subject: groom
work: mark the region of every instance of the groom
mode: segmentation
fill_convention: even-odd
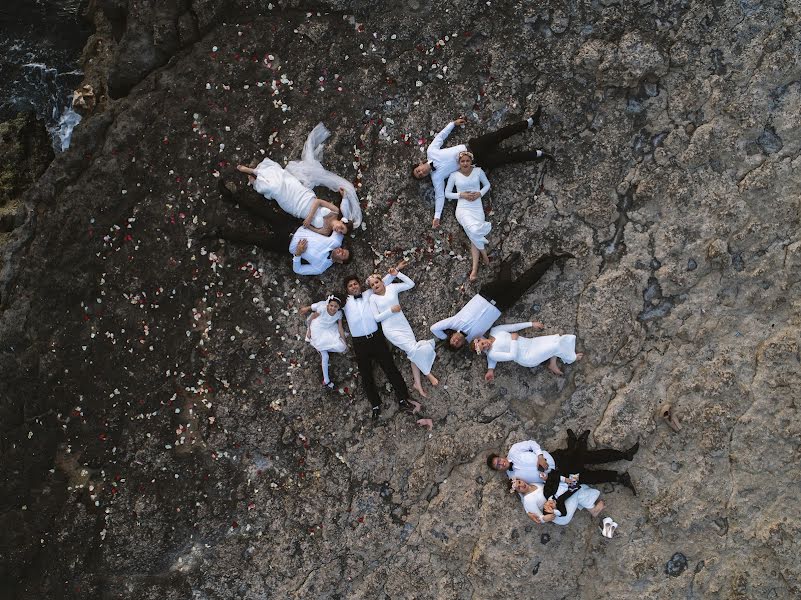
[[[441,148],[456,125],[463,126],[467,121],[461,117],[454,120],[439,132],[427,149],[427,160],[413,166],[412,173],[416,179],[423,179],[430,174],[435,192],[435,212],[432,227],[438,229],[445,200],[445,187],[448,177],[459,168],[458,162],[459,154],[465,151],[473,152],[476,165],[486,170],[508,164],[531,161],[554,160],[552,155],[542,150],[520,151],[511,151],[498,147],[501,142],[511,136],[540,124],[541,106],[536,111],[531,117],[489,133],[469,139],[468,144],[461,144],[447,148]]]

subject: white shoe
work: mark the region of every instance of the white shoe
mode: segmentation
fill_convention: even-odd
[[[617,523],[613,521],[611,524],[610,533],[608,537],[610,538],[614,537],[616,531],[618,527],[618,523]]]
[[[611,538],[613,534],[612,526],[614,522],[611,517],[607,517],[603,519],[602,524],[599,528],[602,534],[606,538]]]

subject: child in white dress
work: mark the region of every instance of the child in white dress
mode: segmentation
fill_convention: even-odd
[[[380,276],[372,275],[368,278],[367,283],[374,292],[369,301],[375,320],[380,323],[385,338],[398,348],[405,352],[411,363],[414,381],[414,387],[422,397],[428,397],[421,385],[421,371],[433,386],[438,386],[438,380],[430,371],[436,356],[433,339],[417,341],[411,327],[402,311],[398,301],[398,294],[415,286],[414,282],[400,271],[396,276],[402,282],[385,285]]]
[[[333,295],[329,295],[326,300],[320,301],[310,306],[304,306],[300,308],[300,315],[311,313],[307,320],[306,340],[319,352],[321,356],[323,379],[323,387],[332,390],[337,387],[329,378],[329,352],[343,353],[347,349],[342,321],[341,300]]]

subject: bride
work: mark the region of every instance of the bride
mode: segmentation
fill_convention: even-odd
[[[538,330],[545,329],[541,322],[523,322],[514,324],[500,325],[492,328],[487,337],[478,337],[471,342],[471,348],[477,353],[486,353],[489,371],[485,374],[485,381],[493,381],[496,364],[500,362],[513,361],[524,367],[534,367],[547,360],[547,369],[556,375],[563,375],[557,364],[557,357],[567,364],[582,359],[583,353],[575,353],[575,335],[553,335],[530,338],[520,337],[517,332],[528,327]]]
[[[301,161],[290,161],[285,170],[277,163],[268,158],[264,159],[254,168],[243,165],[236,166],[239,171],[248,175],[248,182],[258,192],[268,198],[274,199],[284,211],[300,219],[308,219],[314,226],[321,227],[324,216],[320,218],[320,225],[311,222],[317,218],[319,203],[310,214],[313,204],[318,200],[312,190],[315,186],[323,186],[342,194],[341,214],[355,227],[360,227],[362,220],[361,208],[354,186],[347,180],[325,169],[321,164],[323,144],[331,132],[320,122],[310,133],[304,145]]]
[[[542,485],[529,484],[522,480],[515,478],[510,481],[510,491],[518,493],[522,501],[524,510],[533,521],[537,523],[553,522],[554,524],[564,526],[570,523],[576,511],[580,509],[586,509],[593,517],[597,517],[605,507],[604,500],[598,500],[600,493],[597,489],[581,484],[577,489],[569,490],[567,483],[560,483],[556,497],[546,500]]]
[[[485,214],[481,199],[490,188],[490,184],[484,172],[481,168],[473,166],[473,154],[467,150],[458,154],[459,170],[452,173],[449,178],[446,187],[445,196],[449,199],[458,199],[455,213],[457,220],[462,226],[471,243],[472,269],[469,275],[470,282],[477,279],[480,256],[485,264],[489,264],[489,259],[485,247],[488,242],[486,238],[491,229],[491,224],[485,220]]]
[[[369,300],[375,320],[380,323],[385,337],[394,345],[405,352],[410,361],[414,380],[414,387],[421,396],[428,397],[421,385],[421,372],[427,377],[432,386],[438,386],[438,380],[430,371],[436,356],[435,352],[434,339],[417,341],[411,328],[398,302],[398,294],[414,287],[414,282],[400,271],[396,276],[402,282],[385,285],[380,276],[374,274],[368,278],[367,283],[374,293]]]

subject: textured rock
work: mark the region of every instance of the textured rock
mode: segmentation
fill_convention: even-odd
[[[799,481],[799,264],[799,11],[793,4],[774,2],[553,2],[537,7],[510,2],[368,4],[354,17],[350,3],[279,4],[273,9],[209,0],[203,3],[102,2],[111,34],[119,40],[108,70],[112,101],[76,129],[71,150],[58,156],[26,196],[29,235],[5,263],[0,292],[0,397],[3,403],[2,586],[18,598],[527,598],[691,598],[793,598],[801,593],[797,569]],[[526,132],[516,143],[555,149],[557,163],[511,166],[491,173],[492,247],[498,257],[519,249],[525,262],[554,248],[573,253],[505,316],[510,321],[536,315],[549,333],[574,332],[587,356],[558,380],[544,370],[501,365],[492,384],[484,383],[481,360],[440,350],[434,369],[442,384],[425,403],[435,426],[430,434],[396,411],[389,393],[381,421],[372,425],[353,361],[335,355],[332,374],[343,390],[334,396],[319,393],[318,356],[303,340],[297,307],[339,288],[343,269],[298,281],[285,259],[200,237],[222,221],[247,226],[248,216],[219,200],[216,175],[231,176],[233,164],[266,154],[281,162],[298,157],[306,133],[321,119],[333,130],[325,160],[332,169],[360,182],[367,226],[352,240],[357,274],[384,269],[406,255],[417,286],[402,302],[417,335],[476,293],[466,282],[469,248],[449,205],[440,231],[431,231],[431,187],[409,179],[407,166],[450,118],[465,113],[469,125],[451,136],[454,143],[531,113],[544,106],[543,131]],[[630,468],[639,496],[611,483],[600,488],[619,529],[613,540],[604,540],[585,511],[567,528],[534,525],[484,457],[529,437],[553,449],[564,443],[564,427],[589,428],[595,445],[642,445]],[[683,428],[675,434],[656,414],[670,400]]]

